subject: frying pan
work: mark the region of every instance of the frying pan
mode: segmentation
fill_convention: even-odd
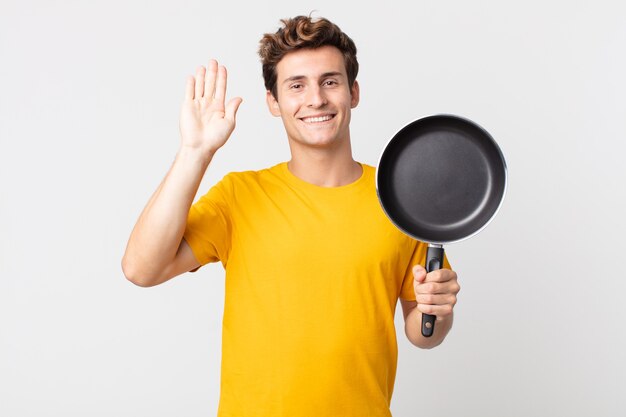
[[[428,243],[425,265],[427,272],[440,269],[443,263],[444,253],[443,245],[463,240],[480,232],[493,218],[501,206],[507,186],[507,169],[503,154],[491,135],[479,125],[465,118],[447,114],[442,114],[421,118],[407,125],[394,135],[382,152],[376,173],[376,184],[379,201],[386,215],[401,231],[418,240]],[[435,315],[422,314],[422,335],[429,337],[434,333]]]

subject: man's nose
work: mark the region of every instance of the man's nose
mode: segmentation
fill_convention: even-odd
[[[314,86],[309,89],[307,98],[307,102],[308,107],[317,108],[322,107],[327,104],[327,100],[324,93],[323,89],[318,86]]]

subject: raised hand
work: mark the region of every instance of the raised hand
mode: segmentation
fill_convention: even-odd
[[[227,72],[225,67],[218,65],[217,61],[211,59],[206,70],[202,65],[197,69],[195,79],[192,75],[187,78],[184,101],[182,106],[180,118],[181,147],[200,152],[208,156],[213,154],[227,141],[235,127],[235,118],[237,110],[242,101],[239,97],[233,98],[225,105],[225,98],[227,82]]]

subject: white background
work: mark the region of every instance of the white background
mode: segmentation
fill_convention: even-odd
[[[205,174],[198,196],[229,171],[265,168],[290,157],[281,122],[266,110],[257,45],[263,33],[277,30],[280,18],[311,13],[331,19],[354,39],[359,50],[361,103],[353,113],[352,134],[355,159],[374,165],[387,140],[405,124],[423,115],[443,112],[460,114],[485,126],[500,144],[509,165],[509,190],[499,216],[478,236],[446,248],[462,285],[454,328],[443,345],[429,352],[412,347],[403,335],[400,308],[396,314],[400,353],[392,410],[395,417],[430,416],[626,416],[625,278],[622,268],[625,202],[626,80],[626,10],[621,1],[427,1],[359,3],[328,1],[239,2],[183,1],[0,1],[0,416],[215,416],[219,391],[220,339],[224,284],[224,271],[218,263],[150,289],[136,287],[124,279],[119,262],[136,218],[172,163],[179,143],[178,116],[186,76],[213,56],[229,68],[229,95],[243,96],[236,131]]]

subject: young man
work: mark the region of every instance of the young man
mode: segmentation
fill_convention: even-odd
[[[449,330],[459,285],[446,260],[444,269],[427,274],[422,266],[427,246],[401,233],[386,217],[377,200],[374,181],[375,169],[352,159],[349,124],[351,112],[359,103],[358,66],[354,42],[330,21],[300,16],[283,21],[285,27],[263,37],[260,47],[269,111],[284,122],[292,159],[265,170],[229,174],[192,206],[192,200],[211,160],[233,131],[240,97],[225,103],[226,69],[213,61],[189,78],[180,119],[181,145],[173,166],[144,209],[133,231],[122,263],[127,278],[139,286],[153,286],[210,262],[221,261],[226,271],[226,291],[223,330],[221,388],[218,416],[343,416],[388,416],[398,360],[394,316],[398,298],[403,308],[406,336],[415,345],[426,349],[440,344]],[[423,338],[420,331],[421,313],[437,314],[438,320],[433,337]]]

